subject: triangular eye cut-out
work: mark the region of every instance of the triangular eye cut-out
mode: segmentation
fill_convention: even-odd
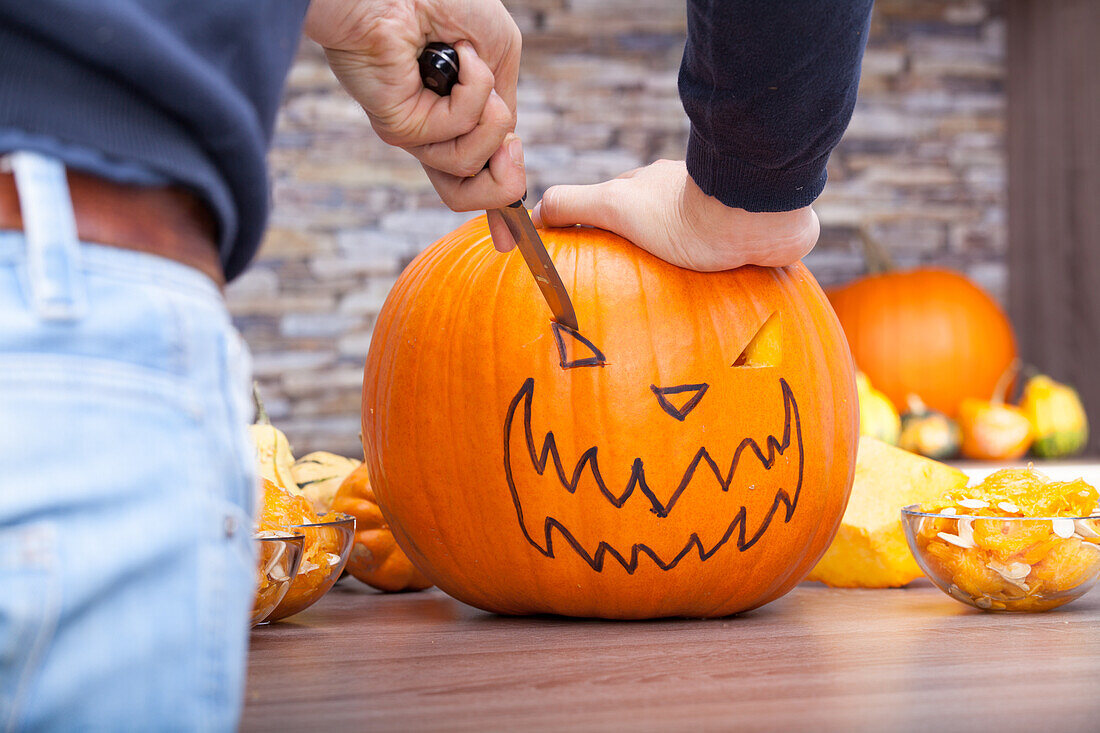
[[[560,366],[564,369],[592,366],[602,366],[606,364],[606,359],[604,355],[593,343],[576,331],[556,322],[550,322],[559,353],[560,361]]]
[[[734,367],[768,367],[777,366],[781,363],[782,340],[781,316],[776,311],[768,318],[748,343],[732,365]]]
[[[673,387],[661,388],[651,384],[651,389],[655,394],[660,405],[664,411],[677,420],[683,421],[690,412],[699,404],[709,385],[704,383],[703,384],[681,385]],[[669,399],[669,395],[684,395],[687,399],[678,407]]]

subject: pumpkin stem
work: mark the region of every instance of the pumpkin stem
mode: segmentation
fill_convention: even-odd
[[[921,415],[927,412],[927,408],[922,399],[916,393],[909,393],[906,397],[906,404],[909,412],[917,415]]]
[[[254,405],[256,409],[256,424],[270,425],[271,422],[267,413],[262,399],[260,395],[258,382],[253,381],[252,390]]]
[[[861,226],[858,232],[862,246],[865,265],[869,274],[878,274],[892,271],[896,269],[895,263],[883,245],[871,236],[865,226]]]
[[[1000,405],[1006,402],[1008,395],[1008,390],[1013,383],[1017,375],[1021,370],[1021,360],[1015,357],[1002,374],[995,386],[993,396],[991,402],[994,405]]]

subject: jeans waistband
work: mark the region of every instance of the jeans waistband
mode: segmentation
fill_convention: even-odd
[[[204,301],[222,302],[222,292],[209,277],[198,270],[165,257],[99,243],[79,241],[64,165],[59,160],[29,152],[16,152],[5,157],[15,176],[24,223],[24,231],[0,231],[0,263],[17,262],[25,265],[27,290],[32,306],[42,320],[72,320],[80,318],[87,306],[84,278],[93,272],[134,282],[153,283],[177,293],[196,297]]]

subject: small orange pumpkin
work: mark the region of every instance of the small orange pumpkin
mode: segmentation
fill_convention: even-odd
[[[1026,453],[1034,438],[1034,429],[1031,421],[1023,409],[1006,403],[1006,398],[1019,370],[1018,362],[1014,361],[1005,371],[994,389],[992,399],[964,399],[959,409],[958,420],[962,436],[961,451],[964,457],[982,460],[1012,460],[1020,457]]]
[[[786,593],[806,575],[827,548],[843,515],[853,474],[859,420],[853,367],[839,324],[815,279],[801,263],[779,269],[752,267],[705,274],[675,267],[608,232],[582,227],[544,230],[541,236],[568,290],[580,322],[579,333],[553,322],[519,253],[495,252],[483,216],[468,223],[423,252],[397,281],[376,323],[365,371],[362,414],[365,457],[375,494],[398,542],[431,581],[460,600],[490,611],[623,618],[722,616],[757,607]]]
[[[370,484],[366,464],[360,464],[342,483],[333,499],[333,511],[349,514],[356,519],[355,539],[346,567],[347,571],[359,580],[377,589],[390,592],[423,590],[433,585],[420,571],[415,568],[394,540],[393,534],[379,508]]]

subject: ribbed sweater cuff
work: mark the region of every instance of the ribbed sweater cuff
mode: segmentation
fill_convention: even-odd
[[[767,169],[754,166],[739,159],[718,153],[711,145],[700,137],[693,128],[689,138],[686,159],[688,173],[703,192],[718,199],[725,205],[753,212],[773,212],[792,211],[809,205],[821,194],[827,179],[826,168],[828,154],[810,164],[790,169]]]

